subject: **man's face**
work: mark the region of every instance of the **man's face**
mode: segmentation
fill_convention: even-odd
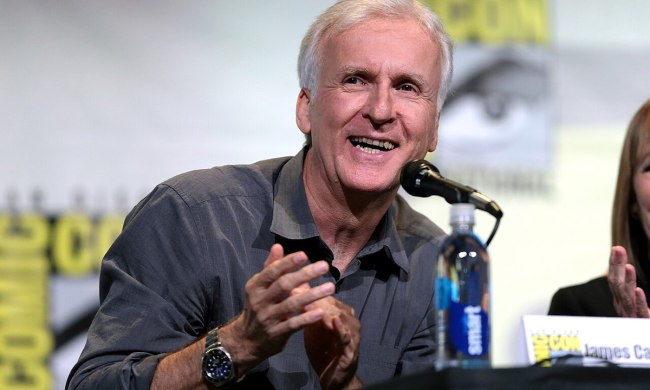
[[[303,91],[298,99],[297,121],[301,131],[312,135],[312,159],[318,162],[318,175],[323,175],[328,184],[340,186],[344,189],[358,191],[384,191],[395,189],[399,184],[399,174],[404,164],[411,160],[424,157],[427,151],[432,151],[436,148],[438,119],[436,102],[440,81],[440,62],[438,46],[415,21],[408,19],[373,18],[342,33],[325,38],[320,48],[321,70],[316,97],[312,100],[308,92]]]

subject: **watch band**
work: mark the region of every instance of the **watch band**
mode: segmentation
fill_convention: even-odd
[[[206,336],[205,350],[207,351],[209,348],[222,347],[222,346],[219,335],[220,326],[209,331]]]
[[[205,348],[202,361],[202,369],[203,377],[215,386],[221,388],[226,387],[235,382],[236,378],[235,368],[230,355],[222,345],[219,336],[219,332],[220,328],[215,328],[208,332],[206,337]]]

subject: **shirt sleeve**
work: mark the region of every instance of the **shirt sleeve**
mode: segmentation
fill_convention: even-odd
[[[210,307],[211,286],[205,279],[205,251],[200,230],[190,208],[179,194],[168,186],[161,185],[145,198],[128,216],[122,232],[103,259],[100,274],[100,307],[90,327],[86,344],[78,362],[70,372],[67,389],[148,389],[159,361],[167,354],[178,350],[195,341],[206,329],[206,317],[205,308]]]
[[[577,309],[579,309],[579,305],[578,305],[570,291],[565,288],[561,288],[554,293],[552,297],[548,313],[548,315],[576,315]]]
[[[614,307],[612,294],[605,276],[601,276],[584,283],[560,288],[552,296],[548,312],[548,315],[583,316],[616,317],[618,316]]]

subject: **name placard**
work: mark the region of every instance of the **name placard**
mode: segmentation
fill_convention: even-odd
[[[621,366],[640,367],[650,367],[650,319],[597,317],[524,315],[523,319],[526,347],[529,363],[544,366],[562,364],[592,366],[600,366],[612,364]]]

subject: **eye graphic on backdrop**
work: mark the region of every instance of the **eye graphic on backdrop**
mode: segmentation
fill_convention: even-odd
[[[547,77],[544,70],[532,64],[501,57],[490,63],[484,63],[455,87],[446,102],[441,119],[440,132],[440,145],[459,152],[494,153],[523,137],[533,128],[546,121],[547,113],[543,98],[546,94],[544,83]]]

